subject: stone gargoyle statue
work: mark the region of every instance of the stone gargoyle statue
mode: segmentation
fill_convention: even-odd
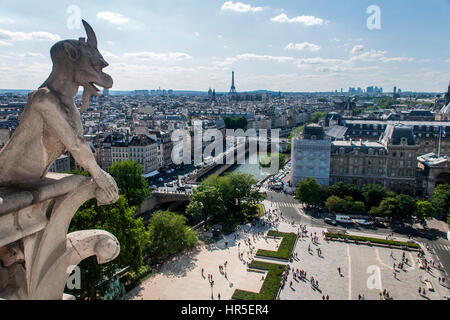
[[[23,187],[32,186],[44,179],[51,165],[62,153],[69,151],[77,162],[88,171],[98,185],[96,196],[98,203],[102,205],[114,203],[118,198],[118,188],[113,178],[99,167],[90,148],[83,138],[83,132],[79,111],[74,102],[74,98],[80,86],[84,88],[81,111],[86,110],[91,95],[99,95],[96,85],[106,88],[111,88],[113,84],[112,78],[101,70],[108,66],[97,47],[97,38],[91,26],[83,20],[83,24],[87,34],[87,41],[83,38],[76,40],[66,40],[56,43],[50,50],[53,67],[51,74],[38,90],[31,93],[21,117],[19,125],[9,141],[0,152],[0,187]]]
[[[0,152],[0,299],[69,299],[74,298],[63,293],[69,273],[84,259],[95,255],[99,264],[113,261],[120,254],[120,245],[116,237],[108,232],[100,230],[82,230],[67,234],[72,218],[80,206],[90,199],[95,198],[100,206],[116,202],[118,198],[118,188],[113,178],[99,167],[88,145],[84,140],[80,114],[73,100],[80,86],[84,87],[81,111],[87,110],[90,95],[99,95],[96,85],[106,88],[112,88],[113,79],[101,70],[108,65],[98,50],[96,36],[90,25],[82,20],[88,37],[77,40],[66,40],[56,43],[50,50],[53,67],[51,74],[39,89],[30,94],[17,128],[9,141]],[[90,178],[74,175],[48,173],[49,167],[65,151],[70,152],[77,162],[91,174]]]

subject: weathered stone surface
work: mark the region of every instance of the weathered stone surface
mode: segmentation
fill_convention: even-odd
[[[113,178],[98,166],[88,144],[84,141],[80,115],[73,99],[80,85],[84,87],[82,111],[87,109],[90,96],[98,91],[94,84],[110,89],[113,83],[112,78],[101,70],[108,65],[98,50],[96,35],[90,26],[83,20],[88,39],[59,41],[50,49],[53,66],[51,74],[41,87],[30,95],[21,117],[19,125],[9,141],[0,152],[0,299],[73,299],[63,293],[68,275],[67,271],[87,257],[95,255],[99,263],[106,263],[116,258],[120,251],[120,246],[116,238],[110,233],[99,230],[87,230],[67,234],[71,219],[81,205],[90,199],[95,198],[100,206],[116,202],[118,198],[118,188]],[[48,173],[49,167],[60,155],[68,150],[78,163],[89,172],[92,178],[79,176]]]
[[[99,263],[106,263],[116,258],[120,251],[120,246],[116,238],[108,232],[99,230],[86,230],[67,234],[71,219],[81,205],[88,200],[95,197],[97,185],[93,179],[79,176],[50,174],[41,185],[37,184],[33,190],[23,190],[33,195],[27,206],[21,207],[16,207],[14,211],[0,215],[0,297],[7,299],[62,299],[65,285],[68,275],[67,271],[70,266],[74,266],[87,257],[95,255]],[[1,200],[3,194],[11,195],[11,190],[5,188],[0,195]]]

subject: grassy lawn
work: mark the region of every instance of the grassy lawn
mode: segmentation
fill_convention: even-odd
[[[357,236],[347,235],[343,235],[330,233],[326,233],[327,238],[338,238],[351,240],[364,241],[370,241],[371,243],[388,244],[398,246],[406,246],[412,248],[418,249],[421,247],[416,243],[401,242],[397,241],[389,240],[377,238],[373,238]]]
[[[268,233],[269,236],[283,237],[278,251],[262,250],[258,250],[256,254],[258,256],[262,256],[276,258],[280,259],[289,260],[289,258],[292,253],[297,237],[296,233],[288,233],[278,232],[271,229]]]
[[[259,293],[255,293],[237,289],[233,294],[232,299],[247,300],[275,300],[280,286],[281,278],[282,274],[285,269],[285,265],[275,264],[258,261],[252,261],[249,267],[258,269],[267,270],[268,272],[265,279],[261,289]]]

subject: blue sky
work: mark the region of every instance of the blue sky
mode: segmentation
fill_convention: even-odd
[[[450,0],[397,0],[393,1],[371,0],[282,0],[274,1],[252,0],[230,1],[225,0],[81,1],[9,1],[0,0],[0,88],[34,89],[43,82],[52,68],[48,49],[58,40],[84,37],[84,29],[77,29],[73,19],[77,17],[73,8],[80,10],[81,16],[93,26],[99,40],[99,46],[110,66],[104,70],[113,76],[116,90],[164,88],[205,91],[210,87],[220,91],[229,91],[232,69],[236,74],[236,86],[238,91],[261,89],[288,91],[327,91],[343,88],[374,85],[382,86],[385,91],[391,91],[394,85],[405,90],[442,92],[446,90],[450,77],[450,18]],[[381,13],[381,30],[368,30],[366,22],[370,15],[365,10],[371,5],[378,5]]]

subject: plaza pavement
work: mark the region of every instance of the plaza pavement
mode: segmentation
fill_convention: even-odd
[[[210,300],[212,293],[215,300],[220,292],[221,299],[231,299],[235,289],[240,289],[258,293],[263,283],[260,278],[266,274],[247,272],[247,262],[251,262],[253,256],[257,248],[272,250],[276,250],[281,240],[260,237],[254,242],[251,235],[253,255],[250,254],[250,247],[243,242],[248,234],[244,233],[243,229],[249,229],[251,225],[246,225],[239,231],[227,236],[218,242],[201,246],[180,255],[162,265],[157,275],[145,281],[126,295],[126,299],[162,300]],[[219,272],[219,265],[223,265],[227,261],[227,277]],[[213,274],[214,285],[212,289],[209,285],[208,274]],[[243,261],[238,258],[239,252],[244,252]],[[228,248],[225,247],[225,241],[229,241]],[[200,273],[204,267],[204,278]],[[238,237],[234,242],[234,234]]]
[[[299,257],[290,264],[292,268],[306,271],[309,279],[312,275],[319,283],[319,290],[312,288],[308,282],[294,279],[291,271],[285,286],[280,292],[279,300],[318,300],[327,295],[333,300],[358,300],[358,294],[364,295],[366,299],[379,299],[379,288],[369,288],[380,283],[381,289],[386,289],[395,300],[407,300],[442,299],[450,294],[450,290],[438,283],[439,271],[433,267],[430,273],[419,268],[416,262],[417,252],[405,252],[410,262],[404,271],[399,271],[396,280],[393,275],[393,263],[401,262],[402,250],[381,247],[350,244],[323,240],[322,233],[325,229],[317,227],[307,227],[308,233],[315,232],[319,237],[319,243],[315,245],[311,243],[310,238],[299,239],[294,250]],[[235,232],[237,241],[232,234],[213,244],[203,245],[180,255],[162,265],[157,275],[147,280],[127,294],[126,299],[165,300],[201,300],[218,299],[219,292],[222,300],[230,299],[236,288],[258,293],[262,285],[261,274],[247,271],[246,263],[251,261],[252,257],[244,240],[248,235],[242,230]],[[253,254],[259,249],[277,250],[280,241],[259,236],[255,243],[252,239]],[[435,291],[427,291],[426,298],[418,294],[418,287],[427,287],[419,280],[420,276],[430,279]],[[277,229],[283,232],[297,232],[298,226],[282,221]],[[227,278],[219,272],[219,265],[223,265],[227,261]],[[207,278],[208,274],[213,274],[214,285],[212,289]],[[244,252],[244,262],[238,258],[238,252]],[[322,249],[322,257],[318,257],[316,248]],[[313,249],[312,253],[307,253],[308,244]],[[342,276],[338,275],[337,267],[341,268]],[[243,229],[248,229],[251,225],[245,225]],[[200,273],[204,267],[204,278]],[[229,242],[228,248],[225,247],[225,241]],[[288,283],[293,282],[292,289]],[[268,226],[262,231],[267,232]]]

